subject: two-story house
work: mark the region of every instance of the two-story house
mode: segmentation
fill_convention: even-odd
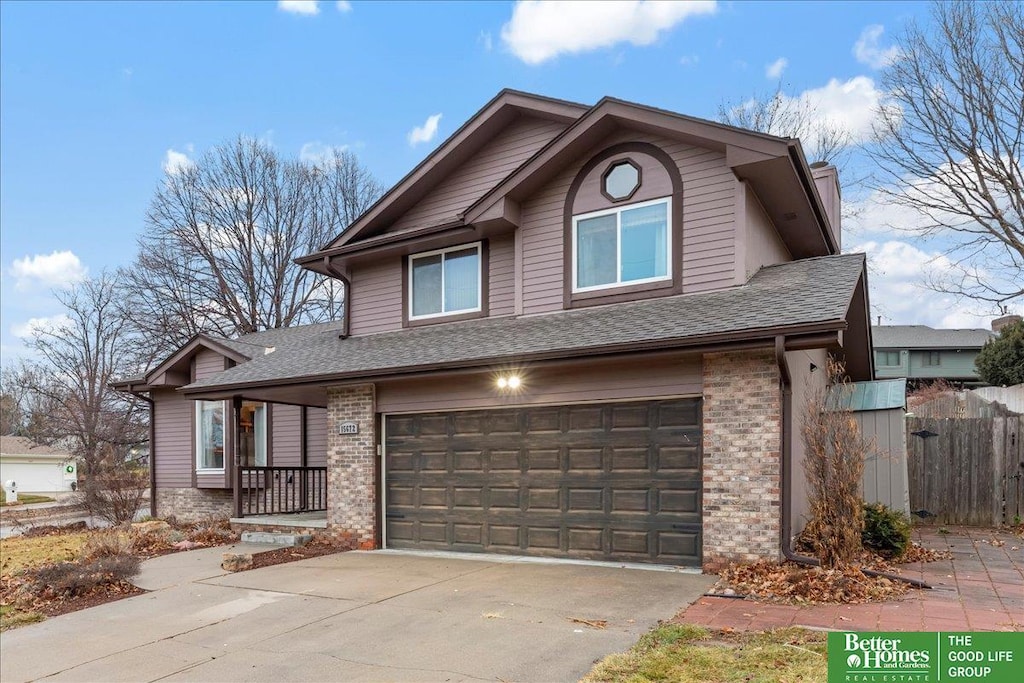
[[[984,329],[938,329],[923,325],[888,325],[872,327],[876,374],[877,379],[904,378],[913,386],[942,379],[961,386],[977,386],[982,384],[978,376],[975,361],[984,344],[995,337],[994,333]]]
[[[147,376],[119,386],[154,398],[156,498],[160,513],[219,508],[258,523],[263,513],[323,509],[327,531],[358,546],[503,553],[705,566],[778,555],[802,524],[805,506],[799,421],[806,392],[826,382],[827,353],[842,358],[854,380],[873,378],[864,256],[840,254],[839,188],[834,167],[807,165],[800,143],[609,98],[589,106],[503,90],[332,242],[297,262],[345,284],[346,318],[334,324],[268,332],[234,341],[197,339]]]

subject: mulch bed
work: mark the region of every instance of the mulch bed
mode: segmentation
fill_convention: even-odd
[[[902,596],[911,589],[910,585],[902,581],[864,574],[862,568],[898,575],[900,564],[929,562],[950,557],[949,551],[936,551],[913,542],[896,561],[865,550],[857,565],[840,569],[827,569],[786,562],[759,561],[751,564],[733,564],[721,572],[719,580],[708,594],[745,598],[765,602],[800,605],[819,604],[854,604],[888,600]]]
[[[343,546],[314,539],[304,546],[288,547],[254,554],[251,569],[255,569],[342,552],[345,552],[350,549]]]

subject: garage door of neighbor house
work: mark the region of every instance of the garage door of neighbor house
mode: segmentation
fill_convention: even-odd
[[[617,404],[597,404],[389,416],[385,418],[386,543],[389,547],[538,555],[700,566],[701,545],[701,402],[697,398]]]

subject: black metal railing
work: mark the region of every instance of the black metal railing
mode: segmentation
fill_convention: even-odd
[[[321,511],[326,510],[327,467],[237,467],[236,472],[236,515],[241,516]]]

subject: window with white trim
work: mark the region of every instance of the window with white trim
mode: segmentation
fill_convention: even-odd
[[[582,292],[633,284],[640,284],[672,279],[670,218],[671,212],[671,198],[666,198],[573,216],[573,292]]]
[[[216,401],[198,400],[196,404],[196,465],[197,471],[211,470],[224,471],[224,433],[225,401]]]
[[[409,256],[408,279],[409,320],[415,320],[464,313],[481,311],[482,288],[481,257],[481,243],[469,244]]]

